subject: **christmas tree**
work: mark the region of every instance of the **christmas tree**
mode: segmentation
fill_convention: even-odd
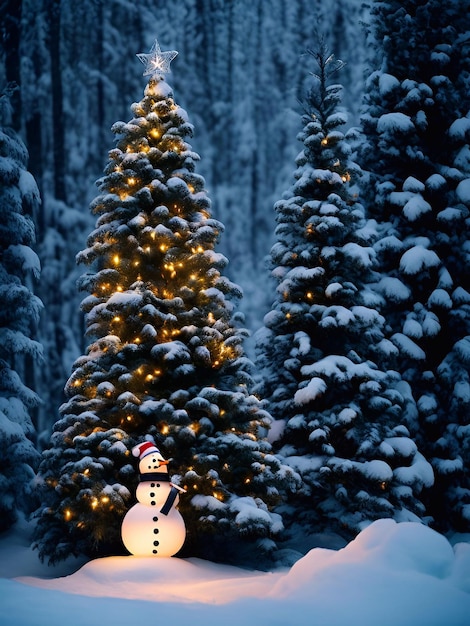
[[[41,359],[42,352],[40,344],[33,340],[42,306],[41,301],[32,293],[33,279],[39,277],[40,267],[39,260],[32,248],[35,233],[33,217],[40,201],[37,187],[33,177],[27,170],[28,154],[25,146],[16,133],[8,127],[9,105],[7,93],[0,96],[0,182],[0,297],[1,301],[0,320],[0,532],[9,527],[15,519],[17,509],[27,512],[31,505],[32,483],[39,459],[39,455],[34,444],[37,434],[31,418],[32,412],[39,402],[37,395],[26,383],[26,378],[28,366]]]
[[[204,179],[194,171],[199,157],[187,142],[193,131],[186,112],[175,101],[165,75],[176,52],[162,52],[156,41],[150,53],[138,55],[150,77],[142,100],[132,106],[133,118],[127,123],[117,122],[112,129],[118,137],[91,208],[97,216],[96,227],[77,260],[97,268],[81,278],[81,287],[90,293],[82,302],[90,344],[86,354],[77,360],[66,386],[67,401],[60,409],[61,417],[54,427],[50,448],[44,452],[39,474],[43,481],[44,506],[39,510],[36,540],[41,555],[57,561],[71,553],[102,554],[120,551],[120,522],[132,503],[138,476],[129,450],[143,440],[155,441],[164,456],[171,457],[172,480],[188,491],[179,502],[188,533],[186,553],[223,558],[222,546],[235,548],[241,538],[267,537],[281,528],[280,518],[268,509],[279,501],[280,489],[295,485],[295,474],[277,460],[264,436],[271,420],[251,391],[253,364],[245,357],[242,344],[246,334],[234,304],[242,293],[222,272],[228,261],[214,249],[223,228],[211,215]]]
[[[277,217],[276,241],[271,251],[272,273],[277,282],[276,299],[257,338],[260,365],[263,369],[262,393],[269,399],[268,409],[278,421],[280,435],[275,445],[280,455],[303,476],[303,490],[290,501],[291,518],[308,529],[333,529],[347,537],[359,531],[363,523],[380,517],[415,518],[424,512],[419,496],[423,486],[432,483],[432,472],[428,463],[421,457],[404,424],[409,390],[390,367],[396,348],[384,337],[384,320],[377,310],[380,300],[370,287],[375,279],[373,242],[377,234],[373,224],[366,221],[364,208],[358,197],[361,169],[351,160],[353,132],[346,136],[341,130],[347,119],[341,107],[341,86],[332,80],[342,66],[323,43],[312,54],[319,68],[305,103],[304,127],[299,136],[304,148],[297,158],[294,185],[275,206]]]
[[[452,528],[464,531],[470,530],[470,483],[467,469],[470,462],[469,432],[470,426],[470,303],[468,237],[470,198],[470,107],[469,86],[470,64],[468,36],[470,21],[467,2],[460,0],[443,6],[439,0],[398,2],[394,0],[375,1],[371,8],[370,39],[375,55],[375,70],[368,79],[362,123],[365,139],[360,161],[370,173],[372,183],[367,190],[367,202],[371,216],[378,222],[381,235],[375,246],[381,274],[377,289],[384,298],[383,313],[391,330],[390,337],[398,350],[397,367],[414,392],[417,408],[416,416],[409,424],[414,439],[433,466],[436,480],[427,502],[437,528],[444,532]]]

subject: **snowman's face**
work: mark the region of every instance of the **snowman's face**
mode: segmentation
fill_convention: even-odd
[[[154,472],[161,470],[167,471],[167,463],[159,453],[153,453],[146,456],[140,461],[139,465],[139,469],[141,473],[145,473]]]

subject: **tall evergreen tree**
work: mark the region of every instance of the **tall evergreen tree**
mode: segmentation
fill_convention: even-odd
[[[381,237],[376,245],[382,277],[376,286],[385,299],[383,312],[390,327],[391,339],[399,351],[398,366],[403,377],[411,385],[418,407],[417,419],[410,423],[414,438],[435,469],[436,481],[428,505],[439,529],[470,530],[469,434],[470,430],[470,261],[468,245],[470,190],[470,18],[467,1],[460,0],[444,5],[437,0],[378,1],[372,3],[369,39],[376,56],[374,69],[367,83],[364,115],[362,119],[365,140],[362,153],[362,164],[370,173],[372,183],[367,201],[371,216],[380,224]]]
[[[36,434],[29,412],[39,403],[39,398],[25,383],[25,365],[29,359],[41,359],[41,347],[33,338],[43,304],[32,292],[32,279],[38,277],[40,271],[38,258],[32,249],[35,232],[33,218],[39,203],[39,194],[33,177],[27,170],[27,149],[13,130],[3,125],[7,96],[3,94],[0,98],[0,210],[0,455],[0,531],[7,528],[15,521],[17,508],[26,512],[31,504],[31,484],[40,457],[34,446]]]
[[[175,103],[172,90],[164,78],[174,53],[161,52],[156,41],[150,55],[141,55],[150,78],[142,100],[132,106],[133,118],[127,123],[117,122],[112,129],[118,138],[91,208],[98,222],[78,260],[96,268],[81,278],[81,287],[90,293],[82,302],[90,344],[85,355],[76,360],[65,390],[69,400],[63,405],[39,470],[43,483],[43,506],[38,512],[36,541],[41,555],[55,561],[72,553],[101,554],[120,551],[120,522],[132,502],[138,477],[129,451],[137,442],[153,437],[164,455],[172,458],[173,480],[188,490],[180,505],[188,531],[187,553],[221,558],[247,538],[267,537],[281,528],[280,519],[267,509],[278,502],[281,489],[297,484],[295,473],[280,464],[263,435],[271,420],[250,390],[252,364],[244,355],[242,344],[247,331],[240,327],[241,317],[234,308],[241,291],[222,274],[227,259],[214,249],[223,227],[211,214],[204,179],[194,171],[199,157],[187,142],[193,130],[185,111]],[[221,552],[211,553],[216,544]]]
[[[411,518],[424,512],[419,497],[422,488],[432,482],[432,469],[418,452],[404,424],[408,406],[409,390],[390,367],[395,348],[384,336],[384,318],[375,310],[380,302],[368,286],[374,280],[372,243],[376,234],[372,224],[366,221],[357,186],[361,171],[351,158],[351,133],[345,136],[341,130],[347,119],[340,107],[342,87],[332,81],[342,64],[330,54],[323,42],[313,54],[319,72],[313,75],[313,84],[305,103],[304,127],[299,136],[304,146],[298,157],[293,186],[275,206],[277,217],[276,241],[271,251],[272,273],[277,282],[276,299],[271,310],[265,317],[265,327],[258,335],[258,350],[264,378],[261,387],[271,413],[278,421],[280,435],[275,444],[277,450],[303,477],[303,491],[292,499],[293,519],[311,529],[334,529],[348,537],[359,531],[363,523],[380,517]]]

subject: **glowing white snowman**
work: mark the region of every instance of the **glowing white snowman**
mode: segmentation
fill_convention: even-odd
[[[128,511],[123,520],[121,534],[124,545],[130,553],[136,556],[147,556],[170,557],[177,553],[183,545],[186,535],[184,520],[176,507],[178,500],[179,493],[185,491],[178,486],[171,483],[168,473],[168,463],[154,444],[149,442],[145,442],[134,447],[132,451],[133,455],[140,458],[139,465],[140,481],[136,491],[137,503]]]

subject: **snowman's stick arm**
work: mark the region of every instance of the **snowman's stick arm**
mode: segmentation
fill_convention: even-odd
[[[181,487],[178,485],[171,482],[170,481],[170,485],[175,488],[181,493],[186,493],[187,490],[186,489]]]

